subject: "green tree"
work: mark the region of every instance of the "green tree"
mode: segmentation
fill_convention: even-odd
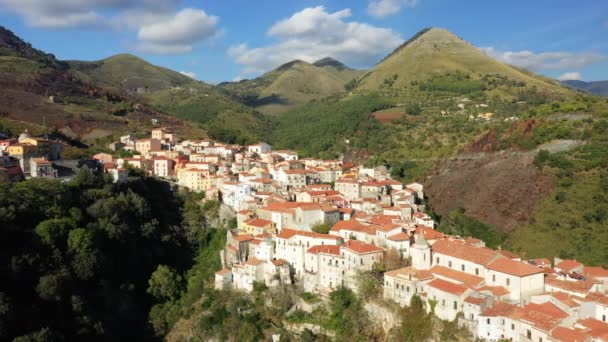
[[[176,300],[180,295],[182,287],[182,278],[175,270],[168,266],[164,265],[159,265],[150,278],[147,292],[155,297],[159,300]]]

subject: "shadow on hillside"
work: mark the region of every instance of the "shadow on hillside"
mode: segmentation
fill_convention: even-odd
[[[248,105],[255,107],[261,106],[272,105],[286,105],[290,104],[289,100],[285,98],[278,94],[273,94],[271,95],[249,101]]]

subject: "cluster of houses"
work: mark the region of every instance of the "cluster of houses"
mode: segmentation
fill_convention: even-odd
[[[584,265],[574,260],[524,259],[508,251],[490,249],[479,239],[445,235],[435,229],[434,220],[424,213],[424,187],[419,183],[404,184],[393,180],[385,167],[367,168],[335,160],[300,158],[294,151],[274,150],[264,142],[246,146],[225,144],[210,140],[179,140],[168,128],[154,129],[149,140],[125,136],[110,145],[111,149],[124,149],[134,151],[134,157],[116,158],[104,152],[93,156],[117,182],[126,181],[128,167],[138,168],[149,174],[169,180],[194,191],[204,191],[206,199],[218,200],[235,211],[237,228],[228,231],[225,248],[221,251],[222,269],[215,274],[215,288],[252,291],[257,283],[270,287],[296,283],[308,292],[327,293],[341,285],[356,290],[360,272],[383,270],[383,298],[407,307],[416,295],[441,319],[453,321],[466,328],[478,339],[492,341],[608,341],[608,270]],[[52,143],[22,135],[18,142],[5,147],[28,172],[37,174],[44,173],[44,161],[58,156],[59,150]]]
[[[64,143],[58,141],[42,138],[32,137],[26,129],[17,139],[6,139],[0,140],[0,175],[2,179],[7,179],[11,181],[17,181],[26,178],[57,178],[58,174],[57,168],[53,167],[52,162],[63,158]]]

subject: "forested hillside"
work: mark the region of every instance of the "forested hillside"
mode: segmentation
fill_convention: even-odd
[[[189,281],[199,282],[203,278],[191,278],[184,273],[193,266],[199,248],[203,249],[213,235],[206,231],[204,212],[191,194],[174,192],[166,183],[134,174],[126,184],[117,185],[105,178],[82,171],[70,183],[54,180],[34,179],[18,183],[0,182],[0,340],[9,341],[21,336],[17,341],[130,340],[153,340],[162,330],[162,323],[158,328],[159,308],[181,297]],[[218,266],[211,264],[209,272]],[[213,263],[217,259],[207,257]]]

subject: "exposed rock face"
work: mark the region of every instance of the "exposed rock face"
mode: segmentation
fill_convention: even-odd
[[[383,329],[384,333],[388,335],[391,329],[399,325],[400,321],[398,314],[387,308],[380,305],[376,303],[371,302],[367,302],[364,307],[368,314],[372,322]]]
[[[446,215],[451,211],[461,207],[465,209],[468,215],[480,221],[494,226],[503,231],[509,231],[528,222],[538,204],[552,191],[554,184],[554,179],[552,175],[540,172],[533,164],[536,151],[526,152],[510,152],[483,153],[463,154],[455,158],[439,162],[425,184],[425,189],[431,200],[434,210],[441,215]]]

